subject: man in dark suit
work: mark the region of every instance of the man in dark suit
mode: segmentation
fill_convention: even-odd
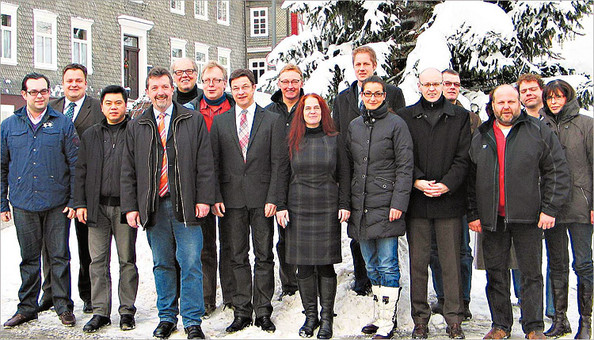
[[[100,106],[100,102],[96,99],[86,95],[87,83],[87,70],[85,66],[80,64],[70,64],[63,68],[62,84],[64,92],[64,96],[50,102],[50,106],[58,112],[62,112],[74,122],[75,128],[79,137],[91,126],[101,121],[103,117]],[[84,304],[83,309],[83,313],[92,313],[91,296],[91,287],[89,271],[89,266],[91,262],[88,240],[88,231],[87,226],[75,220],[75,225],[78,247],[79,261],[80,265],[78,279],[78,285],[79,295]],[[52,307],[52,300],[51,279],[49,273],[49,267],[47,252],[44,246],[43,253],[43,270],[44,274],[43,291],[43,295],[39,304],[39,311],[45,311]]]
[[[363,105],[360,94],[361,90],[361,85],[364,80],[373,75],[377,67],[377,61],[375,52],[370,46],[362,46],[355,49],[352,53],[353,65],[357,80],[352,83],[350,87],[343,91],[336,97],[333,110],[333,117],[337,130],[341,133],[339,140],[344,147],[344,139],[349,125],[352,120],[360,116]],[[359,243],[355,240],[351,240],[351,251],[353,260],[355,280],[353,290],[359,295],[367,295],[371,290],[371,283],[368,279],[364,260],[361,254]],[[386,90],[386,100],[390,108],[395,112],[406,105],[402,91],[397,87],[393,85],[387,85]]]
[[[273,332],[277,329],[270,318],[272,311],[271,300],[274,292],[273,217],[276,211],[276,198],[277,176],[282,149],[278,147],[283,140],[284,130],[279,115],[265,110],[254,102],[255,80],[252,72],[245,69],[237,69],[230,75],[230,86],[236,105],[225,113],[214,117],[211,133],[214,161],[218,179],[216,202],[213,208],[213,213],[221,218],[221,244],[222,248],[229,246],[231,250],[231,265],[236,285],[236,290],[233,296],[234,320],[226,330],[229,334],[239,331],[252,324],[252,314],[255,310],[256,319],[255,325],[268,332]],[[252,235],[255,260],[254,277],[252,290],[252,273],[248,254],[249,248],[250,226]]]

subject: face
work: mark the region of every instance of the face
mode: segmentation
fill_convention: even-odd
[[[361,94],[362,99],[365,106],[368,110],[374,110],[378,108],[384,101],[385,97],[385,93],[380,83],[370,82],[365,84]]]
[[[547,105],[552,113],[554,114],[558,114],[563,108],[566,103],[567,100],[565,96],[562,92],[558,91],[557,92],[550,94],[547,99]]]
[[[123,121],[125,117],[126,109],[126,104],[121,93],[107,93],[103,99],[101,106],[102,113],[103,113],[107,120],[108,124],[113,125],[117,124]]]
[[[512,126],[519,116],[521,111],[521,107],[517,90],[513,86],[507,85],[499,88],[495,91],[492,107],[498,123],[503,126]]]
[[[279,75],[278,85],[281,90],[283,96],[283,100],[292,101],[299,99],[300,91],[302,87],[302,82],[301,77],[298,72],[294,71],[286,71]]]
[[[83,71],[78,69],[70,69],[65,72],[63,76],[63,82],[64,94],[66,98],[72,102],[74,102],[82,98],[85,94],[87,86],[87,82],[84,75]]]
[[[227,80],[224,78],[222,70],[217,67],[214,67],[207,69],[203,72],[202,79],[204,95],[210,100],[215,100],[220,98],[223,94],[227,84]]]
[[[436,102],[441,97],[442,93],[442,73],[435,69],[429,69],[424,71],[420,74],[419,79],[418,87],[422,94],[425,99],[430,102]]]
[[[364,80],[373,75],[377,65],[372,62],[371,56],[367,53],[359,53],[354,56],[353,65],[357,79],[360,83]]]
[[[27,101],[27,107],[28,111],[35,114],[39,114],[43,112],[46,108],[48,104],[49,100],[50,94],[46,80],[42,78],[38,79],[28,79],[26,82],[27,91],[21,91],[22,97]]]
[[[239,107],[243,109],[247,109],[254,101],[254,96],[256,85],[251,83],[247,76],[243,76],[233,80],[231,83],[231,89],[233,97]]]
[[[454,75],[449,73],[443,73],[443,94],[446,99],[447,100],[453,103],[455,103],[460,92],[460,78],[458,75]]]
[[[314,97],[308,97],[304,102],[304,111],[303,111],[305,123],[308,128],[314,128],[319,126],[321,121],[321,108],[318,99]]]
[[[175,83],[177,87],[180,92],[187,92],[191,91],[194,87],[196,83],[197,79],[197,72],[194,67],[191,61],[184,59],[182,59],[177,61],[174,65],[173,70],[173,78]]]
[[[539,108],[543,106],[542,97],[542,90],[539,85],[537,81],[524,81],[519,84],[520,99],[522,104],[527,108]]]
[[[170,78],[166,75],[159,77],[153,77],[149,78],[148,85],[146,91],[154,107],[163,112],[171,105],[173,92],[174,90],[170,83]]]

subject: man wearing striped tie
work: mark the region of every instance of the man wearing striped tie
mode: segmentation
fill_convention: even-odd
[[[200,258],[203,240],[201,224],[215,198],[215,181],[212,152],[207,128],[202,115],[173,102],[173,78],[167,69],[155,66],[147,75],[146,91],[152,104],[142,115],[128,124],[122,161],[121,192],[121,210],[126,216],[127,222],[132,228],[145,227],[147,238],[153,254],[155,284],[157,292],[157,306],[160,322],[152,335],[157,338],[167,338],[176,330],[177,315],[181,313],[183,325],[189,339],[205,338],[201,326],[201,319],[204,314],[202,271]],[[176,258],[181,268],[181,282],[179,307],[176,292]]]

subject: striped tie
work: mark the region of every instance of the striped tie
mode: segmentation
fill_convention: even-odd
[[[239,135],[238,134],[240,146],[244,160],[244,162],[246,162],[247,156],[247,148],[249,140],[249,133],[247,121],[247,110],[243,109],[241,112],[240,120]]]
[[[76,103],[72,102],[68,105],[66,112],[65,113],[66,117],[68,117],[72,122],[74,114],[74,109],[76,105]]]
[[[159,196],[162,197],[167,194],[169,190],[168,181],[168,167],[166,147],[167,132],[165,128],[165,119],[166,113],[160,113],[157,119],[159,133],[162,145],[164,150],[163,152],[162,165],[160,173],[159,188]]]

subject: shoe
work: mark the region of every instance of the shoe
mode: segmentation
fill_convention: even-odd
[[[174,323],[166,321],[161,321],[156,328],[153,333],[153,337],[161,339],[166,339],[170,337],[172,333],[176,330],[176,326]]]
[[[296,292],[296,290],[283,290],[279,296],[278,301],[282,301],[283,297],[288,296],[294,296]]]
[[[485,339],[506,339],[510,337],[511,333],[496,327],[494,327],[482,338]]]
[[[38,312],[38,313],[43,312],[49,310],[53,307],[53,301],[49,300],[45,300],[41,299],[43,300],[39,303]]]
[[[397,310],[398,302],[400,297],[401,289],[400,287],[379,287],[379,291],[377,296],[379,301],[378,304],[378,317],[375,324],[378,328],[375,335],[374,334],[373,339],[392,339],[397,329]]]
[[[539,331],[535,330],[530,332],[524,337],[527,339],[547,339],[547,338],[542,331]]]
[[[200,325],[194,325],[192,326],[186,327],[184,330],[187,335],[187,339],[205,339],[205,336],[202,330]]]
[[[372,292],[372,286],[370,282],[368,282],[362,289],[358,289],[354,288],[353,289],[359,297],[360,296],[367,296],[371,294]]]
[[[83,332],[88,333],[93,333],[100,329],[100,328],[104,326],[111,325],[111,321],[109,317],[101,316],[97,315],[93,315],[93,316],[90,321],[87,322],[83,328]]]
[[[566,334],[571,334],[572,332],[571,327],[569,321],[564,313],[556,313],[555,317],[553,318],[553,322],[549,330],[543,333],[550,338],[557,338],[561,337]]]
[[[269,333],[273,333],[276,331],[276,327],[272,321],[271,322],[270,316],[263,316],[256,318],[254,325],[258,327],[259,327],[264,331],[268,332]]]
[[[361,333],[368,335],[372,335],[376,334],[379,327],[376,324],[379,317],[380,307],[379,298],[381,294],[381,287],[377,285],[372,285],[373,305],[373,313],[372,318],[366,325],[361,328]]]
[[[470,301],[464,301],[464,306],[463,317],[463,321],[468,321],[472,319],[472,314],[469,307]]]
[[[203,317],[204,319],[209,318],[216,310],[216,305],[209,304],[205,304],[205,311]]]
[[[319,326],[318,309],[317,275],[312,275],[306,278],[301,278],[297,277],[297,281],[299,288],[300,296],[304,310],[303,312],[306,318],[304,323],[299,330],[299,336],[305,338],[309,338],[313,336],[315,329]]]
[[[75,315],[72,313],[73,312],[68,310],[59,315],[59,317],[63,325],[67,327],[72,327],[76,324],[76,320]]]
[[[227,302],[229,303],[224,303],[223,306],[223,310],[227,310],[228,309],[232,311],[236,310],[235,309],[235,308],[231,302]]]
[[[593,289],[591,283],[587,283],[586,280],[582,280],[578,285],[578,310],[580,315],[579,324],[578,330],[575,336],[575,339],[590,339],[592,332],[592,313],[593,297],[592,299]]]
[[[3,328],[8,329],[14,327],[29,321],[37,319],[37,315],[31,316],[26,316],[22,314],[18,313],[17,313],[3,324]]]
[[[452,325],[448,325],[446,329],[446,333],[447,333],[450,339],[465,339],[465,336],[460,323],[453,323]]]
[[[428,328],[427,324],[415,324],[411,337],[414,339],[427,339],[428,337]]]
[[[226,328],[226,332],[229,333],[234,333],[244,329],[245,328],[251,325],[252,325],[252,321],[251,317],[249,317],[235,316],[235,317],[231,325]]]
[[[83,313],[87,314],[91,314],[93,313],[93,309],[91,301],[87,300],[89,301],[83,301]]]
[[[441,298],[434,303],[430,306],[432,314],[438,314],[443,315],[443,310],[444,300],[445,299]]]
[[[328,277],[318,276],[318,292],[321,309],[320,314],[320,322],[317,337],[319,339],[330,339],[333,335],[333,329],[334,307],[337,285],[337,277]]]
[[[130,330],[135,329],[135,320],[133,315],[129,314],[122,314],[120,318],[120,328],[122,331],[126,331]]]

